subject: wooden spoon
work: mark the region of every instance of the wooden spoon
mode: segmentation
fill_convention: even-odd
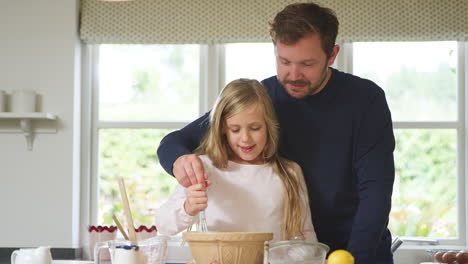
[[[125,230],[118,219],[116,215],[113,215],[112,217],[119,230],[122,234],[125,240],[129,240],[129,238]]]
[[[121,178],[119,178],[119,183],[120,191],[122,199],[124,212],[127,220],[127,224],[129,233],[129,237],[132,244],[133,245],[138,245],[138,240],[137,242],[136,234],[133,222],[133,220],[127,195],[125,187],[124,180]]]

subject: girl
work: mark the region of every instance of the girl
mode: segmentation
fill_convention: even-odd
[[[206,184],[195,184],[186,189],[179,184],[172,195],[156,212],[156,223],[159,233],[166,235],[172,235],[178,233],[191,226],[198,220],[197,214],[205,208],[208,231],[242,231],[273,232],[274,236],[273,241],[284,240],[298,237],[309,240],[318,241],[312,225],[307,193],[301,169],[297,164],[277,155],[278,125],[271,100],[265,88],[257,80],[239,79],[231,82],[223,89],[210,115],[210,127],[200,146],[196,151],[202,161],[205,171],[209,178]]]

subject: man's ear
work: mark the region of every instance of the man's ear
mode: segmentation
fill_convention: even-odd
[[[334,62],[339,52],[340,48],[340,46],[339,45],[335,45],[332,50],[332,52],[328,60],[328,66],[331,66]]]

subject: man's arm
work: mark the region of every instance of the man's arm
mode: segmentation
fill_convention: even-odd
[[[374,97],[366,112],[361,120],[353,164],[353,168],[357,176],[357,180],[359,195],[359,203],[348,245],[348,249],[356,258],[356,264],[362,264],[375,263],[376,253],[388,224],[388,219],[391,207],[391,201],[394,179],[394,165],[393,152],[395,147],[395,143],[390,112],[383,91],[379,89],[379,91]]]
[[[191,154],[199,145],[209,125],[209,113],[206,114],[192,122],[183,128],[169,134],[163,138],[157,150],[157,154],[161,165],[168,173],[175,176],[173,170],[174,162],[180,157],[187,154]]]

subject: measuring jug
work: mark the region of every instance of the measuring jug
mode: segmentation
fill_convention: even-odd
[[[138,241],[137,245],[132,245],[132,241],[122,240],[113,240],[97,243],[94,252],[94,259],[96,264],[101,264],[101,250],[108,247],[111,258],[111,264],[164,264],[167,251],[167,240],[170,238],[166,236],[156,236],[146,240]]]
[[[303,240],[288,240],[284,241],[273,242],[269,245],[269,249],[265,246],[265,252],[264,256],[267,258],[270,264],[323,264],[325,260],[327,252],[329,251],[329,247],[322,243]]]
[[[50,251],[50,247],[40,247],[36,248],[29,248],[21,249],[13,251],[12,255],[11,256],[11,264],[50,264],[52,263],[52,259]]]

